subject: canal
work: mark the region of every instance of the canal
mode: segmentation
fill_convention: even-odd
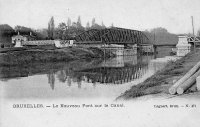
[[[167,62],[156,62],[154,59],[157,57],[163,57],[164,52],[169,55],[171,48],[165,49],[159,49],[158,54],[154,55],[148,55],[122,56],[118,56],[118,57],[105,60],[95,59],[91,61],[82,60],[72,61],[67,63],[63,62],[51,63],[35,63],[30,66],[1,67],[0,83],[1,85],[1,97],[8,99],[28,99],[32,98],[37,99],[72,99],[76,100],[85,99],[104,99],[113,100],[132,86],[137,84],[143,81],[165,66]]]

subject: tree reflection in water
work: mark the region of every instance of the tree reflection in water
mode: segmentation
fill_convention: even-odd
[[[52,90],[55,90],[55,85],[57,81],[62,83],[67,85],[65,86],[71,87],[75,85],[81,90],[83,83],[91,83],[94,88],[99,84],[110,85],[117,85],[127,83],[141,78],[150,70],[154,72],[162,68],[163,64],[151,62],[154,56],[135,56],[123,56],[110,59],[107,60],[97,59],[90,61],[83,60],[68,62],[69,63],[64,62],[48,63],[32,63],[28,65],[8,66],[0,67],[1,72],[0,77],[1,80],[7,80],[15,78],[19,78],[31,76],[36,75],[42,75],[47,74],[49,84]]]

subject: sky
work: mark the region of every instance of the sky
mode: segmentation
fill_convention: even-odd
[[[20,25],[37,29],[43,28],[47,28],[48,21],[50,20],[51,16],[54,16],[55,26],[62,22],[67,22],[68,16],[73,22],[77,22],[78,16],[82,17],[81,18],[82,24],[84,27],[88,21],[91,23],[93,17],[99,25],[103,21],[106,26],[111,26],[112,23],[117,27],[139,30],[149,30],[153,28],[160,27],[166,28],[169,32],[177,34],[186,33],[192,33],[192,29],[191,16],[195,17],[194,18],[195,34],[199,28],[200,30],[200,0],[0,0],[0,24],[8,24],[13,27],[17,25]]]

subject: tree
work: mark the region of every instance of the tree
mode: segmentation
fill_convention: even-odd
[[[76,22],[72,22],[72,24],[70,28],[68,30],[69,34],[68,32],[69,37],[75,37],[77,33],[78,29],[77,31],[77,23]]]
[[[89,30],[90,29],[90,25],[88,21],[86,25],[86,30]]]
[[[48,24],[48,38],[50,39],[54,39],[54,31],[55,27],[54,22],[54,17],[52,16]]]
[[[59,24],[55,31],[55,38],[58,39],[66,39],[66,32],[67,28],[66,24],[62,22],[63,23],[59,23]]]
[[[30,35],[30,34],[35,37],[33,38],[37,40],[42,40],[47,38],[48,36],[47,32],[49,31],[46,29],[42,29],[34,30],[30,28],[23,26],[16,25],[14,29],[15,29],[15,33],[16,35],[19,31],[20,35]]]
[[[48,38],[48,34],[47,31],[49,30],[45,29],[40,29],[36,30],[36,39],[39,40],[44,40]]]
[[[102,20],[102,25],[101,23],[102,28],[106,28],[106,27],[103,22]]]
[[[15,34],[15,32],[13,28],[7,24],[4,24],[0,25],[0,46],[2,47],[6,46],[7,47],[8,46],[9,48],[12,44],[11,41],[12,41],[11,37]]]
[[[111,28],[115,26],[114,25],[112,22],[111,27]]]
[[[103,29],[103,27],[102,26],[95,23],[95,24],[91,26],[91,29]]]
[[[68,30],[71,25],[71,19],[69,18],[68,17],[67,24]]]
[[[65,23],[61,22],[63,23],[59,23],[58,27],[61,31],[65,31],[67,27]]]
[[[95,22],[95,18],[93,18],[92,21],[92,25],[93,27],[96,23]]]
[[[72,26],[70,27],[74,27],[77,28],[77,23],[76,22],[72,22]]]
[[[33,30],[30,28],[22,26],[16,25],[18,26],[14,26],[16,27],[14,28],[16,32],[20,32],[20,34],[25,35],[29,35],[31,31],[33,34]]]
[[[9,36],[14,34],[14,29],[10,26],[7,24],[3,24],[1,25],[0,26],[0,34],[4,36]]]
[[[145,31],[144,32],[150,40],[152,42],[155,44],[167,44],[165,43],[172,44],[177,44],[178,40],[178,36],[174,34],[169,33],[167,30],[167,29],[160,27],[156,28],[154,28],[149,31],[151,32]]]
[[[77,25],[76,23],[77,27],[77,31],[76,34],[78,34],[84,31],[85,29],[81,24],[81,20],[80,16],[78,16]]]
[[[150,32],[153,33],[168,33],[167,29],[160,27],[152,29],[151,30]]]
[[[81,26],[81,20],[80,16],[78,16],[77,25],[80,26]]]

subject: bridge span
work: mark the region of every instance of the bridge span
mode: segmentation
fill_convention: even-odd
[[[112,27],[113,28],[97,29],[92,29],[84,32],[76,36],[75,37],[75,43],[78,44],[124,44],[122,45],[130,44],[134,45],[135,44],[149,44],[150,42],[150,41],[146,35],[142,32],[137,30],[125,29],[124,28]]]

